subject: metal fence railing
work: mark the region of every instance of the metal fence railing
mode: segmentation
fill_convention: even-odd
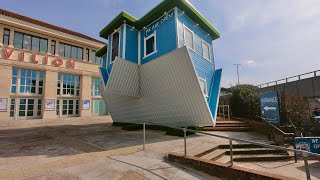
[[[216,137],[229,140],[230,156],[230,167],[234,166],[233,165],[233,141],[237,141],[251,144],[276,150],[282,150],[292,152],[296,154],[301,154],[304,160],[304,163],[307,180],[311,180],[310,172],[309,168],[308,159],[310,157],[315,157],[320,158],[320,154],[318,154],[302,150],[272,145],[259,142],[242,139],[240,138],[230,137],[219,135],[204,132],[190,129],[177,127],[166,125],[160,123],[148,122],[144,122],[143,125],[143,150],[145,150],[146,146],[146,126],[147,124],[151,125],[155,125],[162,126],[179,130],[182,130],[184,133],[184,155],[187,156],[187,132],[191,132],[197,134],[205,135],[207,136]]]
[[[305,79],[304,77],[306,76],[307,78],[319,76],[320,74],[320,73],[317,72],[320,72],[320,70],[317,70],[315,71],[310,72],[297,75],[281,79],[273,81],[258,85],[257,87],[262,88],[286,83],[291,82],[290,80],[294,80],[295,81]]]
[[[219,105],[218,108],[217,116],[220,117],[222,117],[224,121],[226,118],[227,117],[230,122],[230,109],[229,105]]]

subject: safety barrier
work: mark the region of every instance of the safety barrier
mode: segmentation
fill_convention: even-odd
[[[311,180],[310,172],[309,167],[308,161],[308,157],[319,157],[320,159],[320,154],[313,153],[306,151],[289,148],[273,145],[263,143],[259,142],[242,139],[238,138],[230,137],[203,132],[194,130],[166,125],[160,123],[148,122],[143,122],[143,150],[145,150],[146,146],[146,124],[162,126],[179,130],[182,130],[184,133],[184,156],[187,156],[187,132],[209,136],[216,137],[229,140],[230,158],[230,162],[229,166],[232,167],[233,165],[233,141],[238,141],[252,144],[272,149],[277,150],[283,150],[301,154],[304,160],[305,169],[307,180]]]

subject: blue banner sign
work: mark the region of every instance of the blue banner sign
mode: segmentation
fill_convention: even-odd
[[[299,150],[304,150],[309,152],[316,153],[320,154],[320,138],[318,137],[304,137],[306,138],[300,137],[295,137],[294,140],[295,148]]]
[[[262,118],[263,118],[267,121],[277,126],[280,126],[280,119],[279,110],[278,95],[277,91],[271,91],[269,92],[265,92],[260,95],[260,105]]]

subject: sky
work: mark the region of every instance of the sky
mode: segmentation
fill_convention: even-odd
[[[223,68],[222,87],[229,87],[236,84],[237,80],[237,76],[235,64],[242,64],[239,68],[240,79],[240,83],[257,85],[295,75],[320,69],[320,0],[245,0],[189,0],[193,5],[220,33],[221,37],[213,42],[216,68]],[[123,10],[139,19],[154,7],[162,1],[160,0],[55,0],[30,0],[26,1],[16,0],[0,0],[0,8],[15,12],[30,17],[82,33],[106,42],[105,40],[99,37],[99,31],[105,27],[111,20]]]

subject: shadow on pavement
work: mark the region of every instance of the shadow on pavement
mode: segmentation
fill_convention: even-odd
[[[0,130],[0,158],[32,156],[44,155],[48,157],[53,157],[71,155],[84,153],[104,151],[117,148],[121,148],[133,146],[142,145],[143,139],[143,134],[142,130],[134,131],[123,131],[120,127],[115,127],[110,123],[95,123],[97,124],[74,125],[68,125],[46,126],[40,127]],[[169,141],[173,140],[182,139],[182,137],[166,136],[164,131],[155,131],[147,130],[146,134],[146,139],[147,143],[152,143]],[[191,137],[197,137],[195,135]]]

